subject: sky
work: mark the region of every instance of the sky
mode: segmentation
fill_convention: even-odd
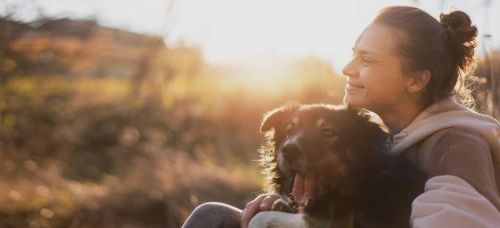
[[[28,20],[36,15],[36,9],[27,3],[35,3],[45,15],[55,17],[66,17],[95,19],[102,24],[138,32],[164,36],[168,44],[182,43],[201,47],[207,60],[212,63],[218,64],[239,63],[251,60],[270,58],[299,58],[305,56],[317,56],[329,61],[338,71],[349,59],[354,41],[382,7],[392,5],[411,5],[420,7],[437,18],[440,12],[447,12],[453,8],[462,10],[470,14],[473,22],[478,26],[480,34],[480,43],[485,45],[477,48],[480,54],[484,48],[500,48],[500,14],[494,12],[500,12],[500,0],[352,0],[346,1],[324,0],[178,0],[174,2],[168,0],[0,0],[0,13],[13,10],[17,17]],[[485,32],[494,35],[486,41],[482,37]],[[488,7],[484,7],[485,2],[489,3]],[[485,21],[486,16],[489,20]]]

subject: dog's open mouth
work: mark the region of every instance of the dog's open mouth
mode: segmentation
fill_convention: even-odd
[[[293,183],[291,194],[293,197],[295,202],[300,206],[304,206],[307,204],[308,200],[312,199],[314,196],[314,191],[317,185],[317,177],[314,175],[306,173],[300,172],[293,172],[295,173],[295,177]]]

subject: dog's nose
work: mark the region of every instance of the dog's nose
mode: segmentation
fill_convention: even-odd
[[[298,142],[294,141],[290,142],[286,142],[282,149],[283,157],[289,161],[296,161],[300,157],[302,150],[302,148]]]

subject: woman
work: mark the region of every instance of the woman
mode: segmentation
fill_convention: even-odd
[[[348,78],[344,100],[346,105],[364,108],[374,112],[379,115],[393,136],[391,153],[403,155],[428,174],[425,192],[414,200],[410,222],[413,227],[500,227],[500,198],[499,194],[500,176],[500,124],[492,118],[477,113],[465,107],[471,100],[469,91],[464,86],[465,76],[473,67],[477,30],[466,13],[457,11],[441,15],[439,21],[418,8],[402,6],[384,8],[370,25],[366,28],[355,43],[353,59],[342,71]],[[236,221],[241,217],[241,226],[246,227],[251,219],[257,212],[268,210],[277,196],[264,194],[249,203],[243,211],[220,204],[207,204],[197,208],[186,223],[186,227],[203,216],[218,220],[214,214],[225,214],[216,223]]]
[[[349,105],[365,108],[377,113],[386,125],[393,136],[391,153],[404,155],[428,175],[425,193],[418,197],[413,203],[411,222],[413,226],[424,227],[488,227],[500,221],[500,199],[499,195],[500,175],[500,127],[497,121],[487,116],[475,113],[461,104],[472,100],[469,92],[463,84],[468,71],[473,69],[477,30],[471,23],[469,16],[463,12],[457,11],[440,15],[440,22],[421,10],[413,7],[391,7],[383,10],[364,31],[356,42],[354,49],[354,58],[342,71],[348,78],[344,102]],[[487,203],[479,214],[476,206],[483,200]]]

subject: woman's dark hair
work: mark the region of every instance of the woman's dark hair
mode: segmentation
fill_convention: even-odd
[[[379,23],[390,27],[402,32],[398,48],[403,58],[403,70],[411,75],[412,72],[424,70],[430,70],[431,77],[424,92],[425,100],[425,105],[427,106],[443,98],[454,95],[460,103],[470,107],[474,105],[474,101],[471,94],[470,85],[466,85],[466,77],[472,73],[475,67],[474,49],[477,45],[476,37],[478,32],[476,26],[472,25],[471,19],[465,12],[459,11],[453,11],[449,13],[440,15],[439,21],[427,13],[420,9],[414,7],[404,6],[391,6],[383,9],[375,19],[373,23]]]

